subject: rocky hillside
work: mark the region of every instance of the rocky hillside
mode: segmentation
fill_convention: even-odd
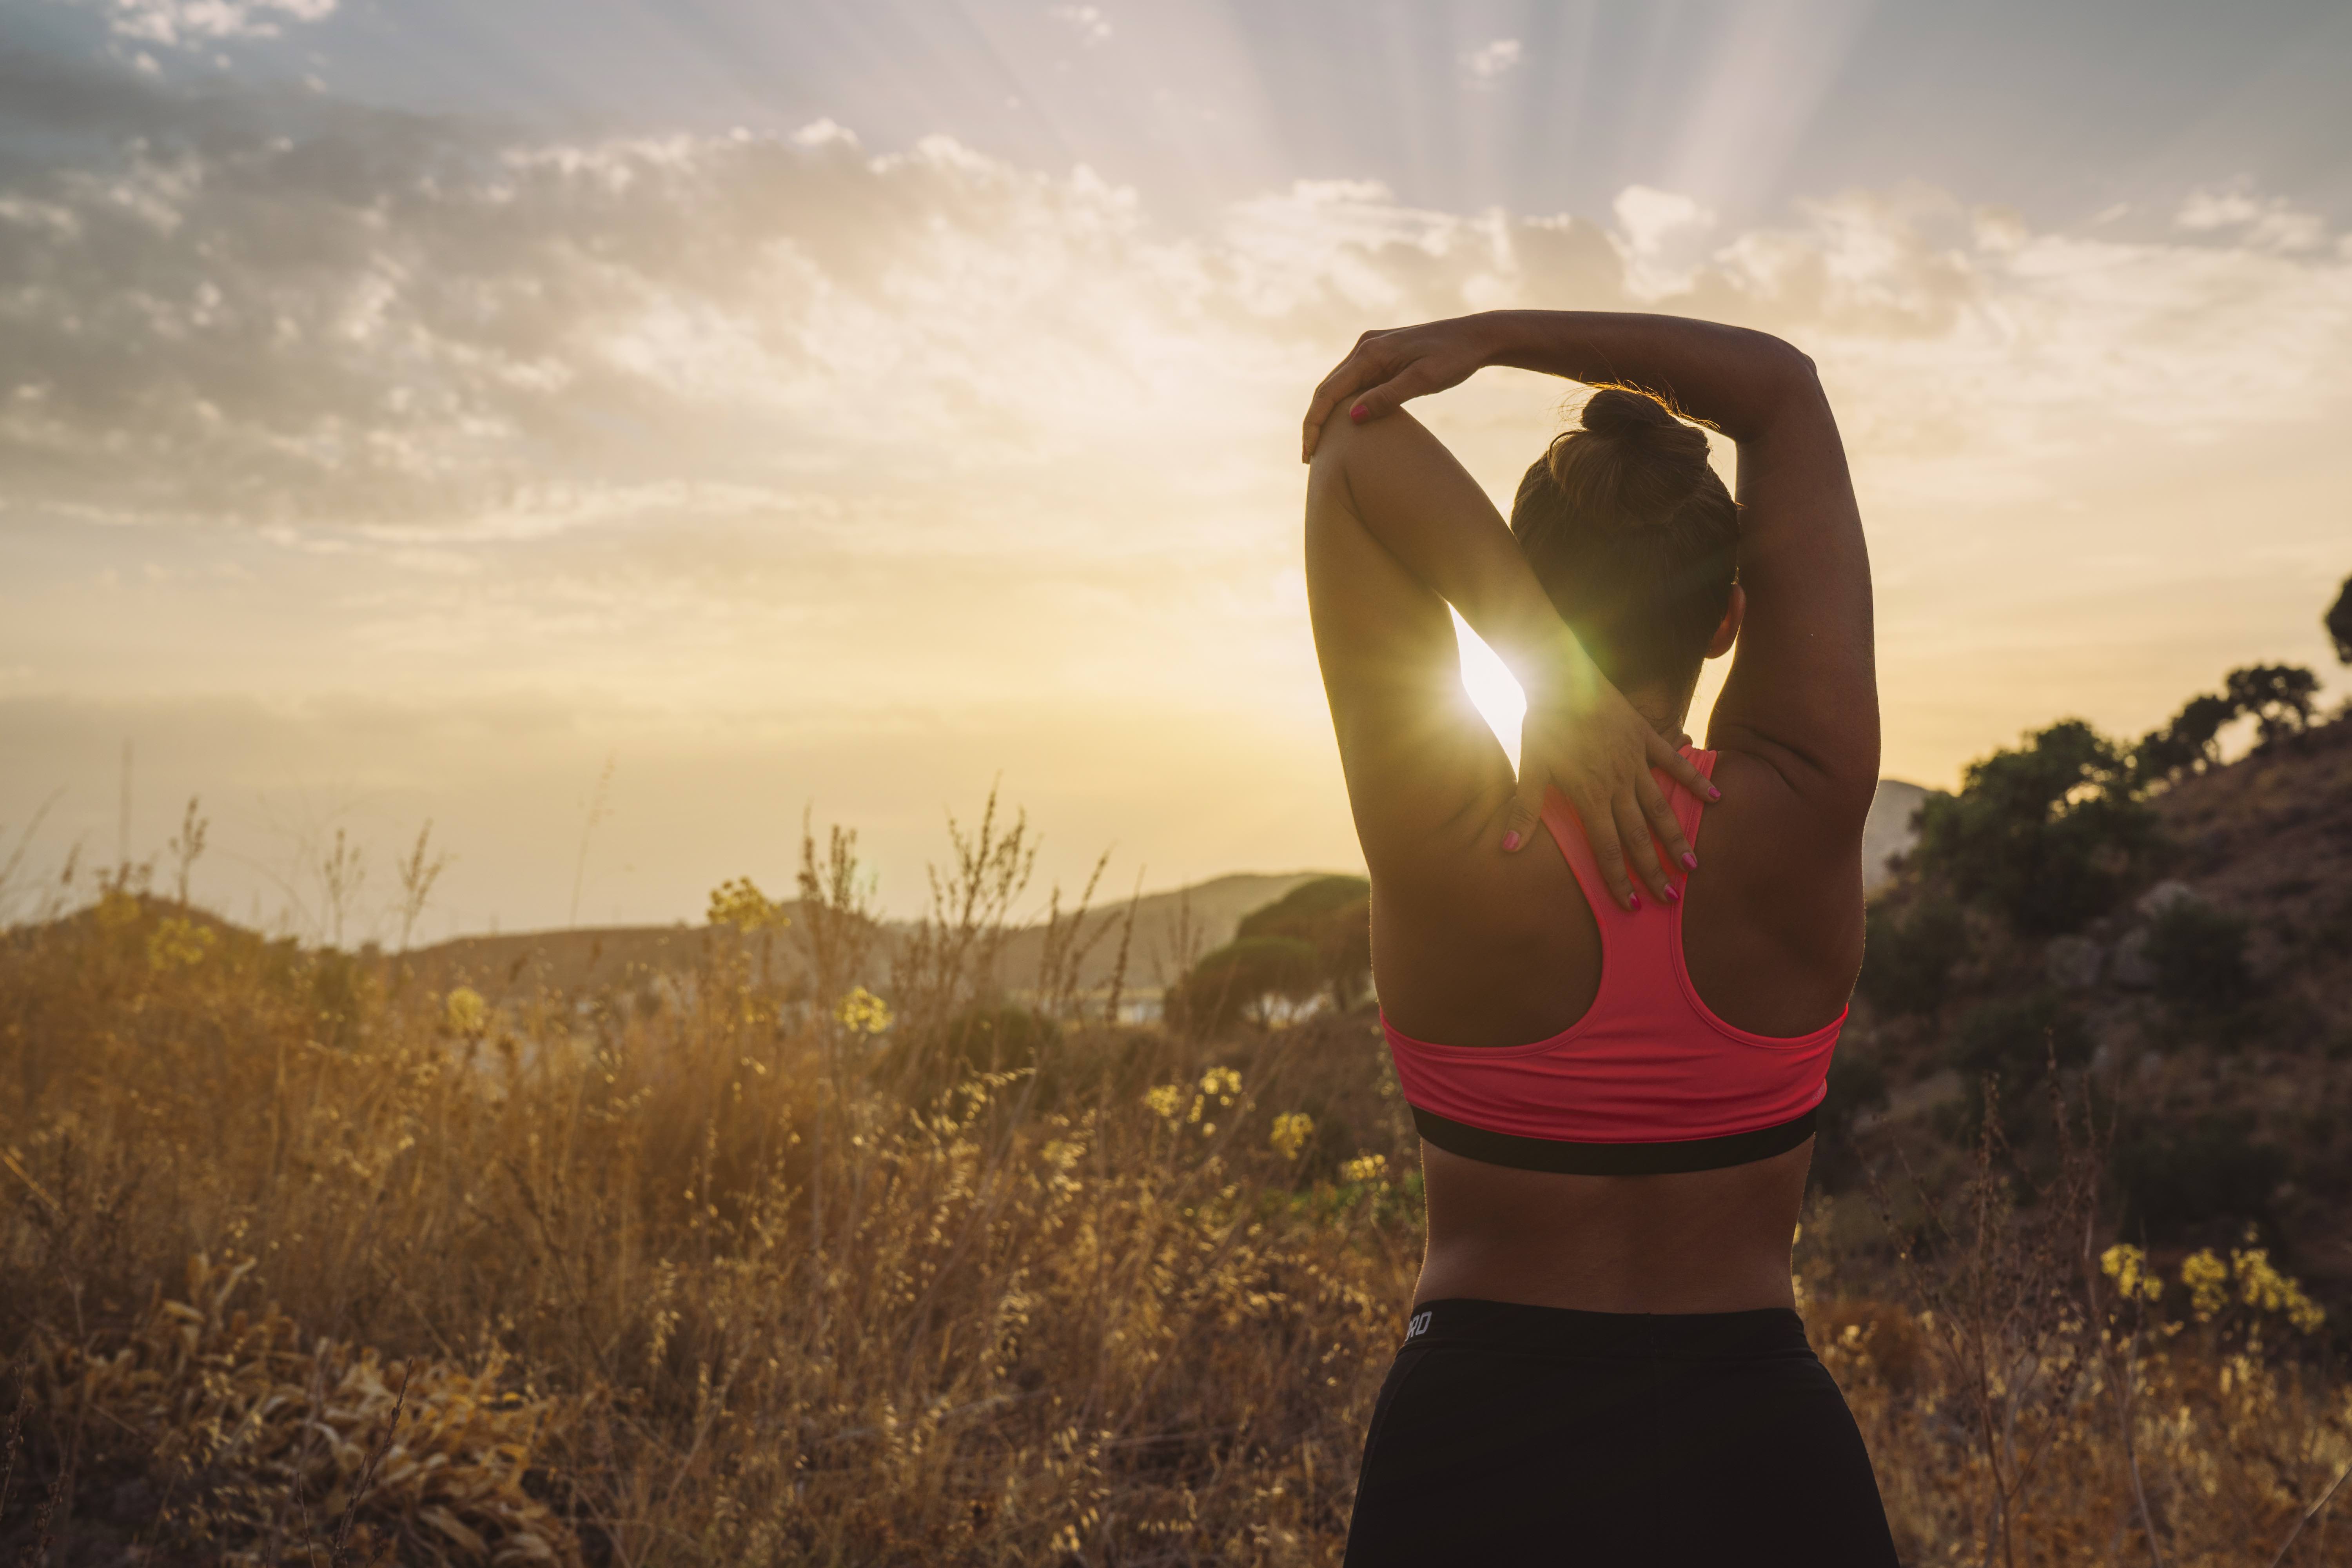
[[[2091,1084],[2115,1123],[2116,1205],[2126,1231],[2161,1249],[2231,1242],[2252,1226],[2336,1303],[2352,1303],[2352,720],[2341,716],[2147,791],[2081,856],[2082,874],[2112,880],[2112,904],[2071,930],[2032,930],[2032,905],[2000,908],[1997,894],[1965,895],[1953,873],[1908,865],[1873,906],[1871,952],[1842,1061],[1822,1170],[1832,1183],[1858,1184],[1864,1172],[1955,1162],[1987,1116],[1981,1084],[1995,1079],[1997,1112],[2027,1173],[2045,1150],[2047,1065],[2053,1057],[2067,1085]]]

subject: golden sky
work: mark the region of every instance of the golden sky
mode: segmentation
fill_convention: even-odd
[[[1780,331],[1816,358],[1845,429],[1874,556],[1888,774],[1944,786],[1968,760],[2063,713],[2137,733],[2236,663],[2287,658],[2336,675],[2317,616],[2351,565],[2352,237],[2329,207],[2242,178],[2144,182],[2133,198],[2074,211],[2032,170],[2032,202],[2006,203],[1911,176],[1793,191],[1761,211],[1711,192],[1704,159],[1683,189],[1631,179],[1562,205],[1405,199],[1403,174],[1154,184],[940,131],[874,142],[822,115],[788,127],[552,128],[196,77],[152,21],[220,12],[124,5],[88,61],[56,54],[0,125],[19,155],[0,184],[0,844],[54,797],[26,865],[116,855],[124,742],[131,742],[131,851],[153,852],[197,791],[219,823],[197,889],[231,914],[316,930],[315,852],[341,826],[373,856],[371,904],[389,896],[388,852],[428,817],[457,855],[428,931],[565,921],[593,786],[613,767],[582,877],[582,921],[680,919],[723,877],[784,883],[803,805],[863,830],[887,907],[912,910],[947,808],[970,814],[995,780],[1045,831],[1045,877],[1072,881],[1108,846],[1118,883],[1357,863],[1304,619],[1296,428],[1306,391],[1361,329],[1503,305],[1677,310]],[[1559,420],[1563,385],[1492,371],[1423,410],[1499,500]],[[1465,95],[1540,61],[1498,35],[1448,65]],[[231,6],[273,48],[332,6]],[[1056,16],[1067,48],[1114,48],[1120,35]]]

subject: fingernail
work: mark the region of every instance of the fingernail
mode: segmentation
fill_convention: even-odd
[[[1350,408],[1350,419],[1360,424],[1367,416],[1367,409],[1363,405],[1359,404]]]
[[[1634,912],[1639,912],[1643,907],[1643,900],[1637,892],[1630,896],[1630,911]]]
[[[1694,852],[1685,851],[1681,857],[1681,861],[1686,871],[1696,872],[1699,864]]]
[[[1516,829],[1506,833],[1503,841],[1503,847],[1507,852],[1515,851],[1520,847],[1521,836]]]
[[[1679,902],[1681,895],[1678,889],[1670,883],[1665,886],[1664,896],[1668,902]]]
[[[1709,801],[1719,801],[1721,797],[1721,791],[1710,784],[1707,787],[1706,795]]]

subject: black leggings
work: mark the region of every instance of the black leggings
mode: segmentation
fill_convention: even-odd
[[[1868,1455],[1838,1386],[1809,1348],[1799,1315],[1789,1310],[1669,1315],[1601,1313],[1469,1300],[1440,1300],[1419,1307],[1372,1413],[1345,1568],[1517,1568],[1521,1565],[1806,1565],[1810,1568],[1891,1568],[1897,1562]]]

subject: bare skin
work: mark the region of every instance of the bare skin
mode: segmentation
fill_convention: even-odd
[[[1563,1031],[1590,1007],[1599,983],[1600,939],[1585,896],[1547,831],[1524,832],[1517,852],[1498,852],[1543,786],[1513,771],[1461,688],[1448,601],[1507,659],[1531,690],[1524,753],[1547,775],[1580,775],[1587,798],[1570,796],[1596,842],[1610,826],[1654,900],[1668,892],[1656,861],[1704,854],[1685,891],[1685,957],[1699,996],[1728,1024],[1766,1036],[1801,1036],[1834,1019],[1853,989],[1862,946],[1861,833],[1878,769],[1868,560],[1840,440],[1809,361],[1767,335],[1674,318],[1572,312],[1499,312],[1369,335],[1318,389],[1303,437],[1311,467],[1306,534],[1310,609],[1352,806],[1373,884],[1372,963],[1384,1009],[1405,1034],[1461,1046],[1513,1046]],[[1401,403],[1457,383],[1486,363],[1651,388],[1738,443],[1741,584],[1707,654],[1735,658],[1707,735],[1723,798],[1706,810],[1696,847],[1659,826],[1656,805],[1623,781],[1656,763],[1656,749],[1622,726],[1486,495]],[[1790,1255],[1811,1144],[1743,1167],[1666,1175],[1603,1178],[1505,1169],[1423,1146],[1430,1239],[1415,1301],[1459,1296],[1605,1311],[1697,1312],[1790,1305]],[[1689,684],[1618,700],[1664,746],[1683,742]]]

